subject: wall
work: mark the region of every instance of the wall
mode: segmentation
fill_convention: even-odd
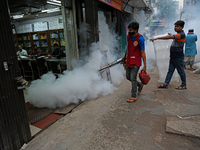
[[[14,43],[12,32],[11,27],[10,17],[8,13],[8,7],[6,1],[1,1],[0,10],[0,45],[1,49],[0,62],[0,150],[19,150],[24,143],[28,143],[31,139],[31,134],[29,125],[28,121],[27,112],[25,104],[25,98],[24,100],[23,90],[18,90],[17,85],[16,77],[20,76],[20,73],[16,53]]]
[[[14,23],[16,30],[17,33],[23,33],[32,32],[41,31],[50,30],[59,29],[63,29],[62,15],[58,15],[58,16],[49,17],[34,19],[25,21],[15,22]],[[15,34],[15,32],[13,29],[13,33]]]

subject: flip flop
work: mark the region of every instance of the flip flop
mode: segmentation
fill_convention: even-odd
[[[178,86],[174,89],[180,90],[187,89],[186,85],[181,85],[179,86]]]
[[[161,84],[160,85],[159,83],[158,88],[167,88],[169,86],[165,83]]]
[[[138,98],[129,98],[128,100],[127,98],[127,102],[132,103],[138,100],[136,99]]]
[[[190,68],[190,71],[194,71],[195,69],[194,68]]]

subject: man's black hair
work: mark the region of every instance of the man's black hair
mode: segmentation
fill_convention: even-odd
[[[55,43],[53,46],[53,47],[58,46],[59,46],[58,43]]]
[[[194,32],[194,29],[189,29],[188,32]]]
[[[37,47],[36,43],[35,45],[34,43],[33,46],[34,48],[36,46]]]
[[[184,21],[180,20],[177,21],[177,23],[176,21],[174,25],[178,25],[179,26],[184,27],[185,23]]]
[[[133,22],[129,24],[128,27],[129,28],[131,28],[138,31],[139,27],[139,23],[137,22]]]

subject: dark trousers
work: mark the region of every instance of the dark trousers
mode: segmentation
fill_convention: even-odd
[[[127,66],[126,67],[126,78],[130,81],[132,85],[131,96],[132,97],[136,98],[137,89],[137,85],[138,87],[142,86],[142,83],[137,81],[137,77],[138,71],[140,67],[136,66],[132,68],[131,68]]]
[[[170,58],[169,67],[167,75],[165,81],[166,84],[169,84],[173,75],[175,68],[177,69],[178,73],[179,74],[183,85],[186,85],[186,76],[184,68],[184,58],[174,58],[176,59]]]

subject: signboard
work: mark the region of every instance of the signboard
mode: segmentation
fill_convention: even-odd
[[[117,9],[121,11],[122,11],[123,1],[124,0],[98,0],[100,1],[107,4],[108,5]]]
[[[186,9],[188,9],[189,10],[191,6],[192,3],[191,0],[185,0],[183,6],[184,11]]]
[[[151,19],[150,22],[150,26],[164,26],[165,24],[165,19],[164,18],[162,19]]]

